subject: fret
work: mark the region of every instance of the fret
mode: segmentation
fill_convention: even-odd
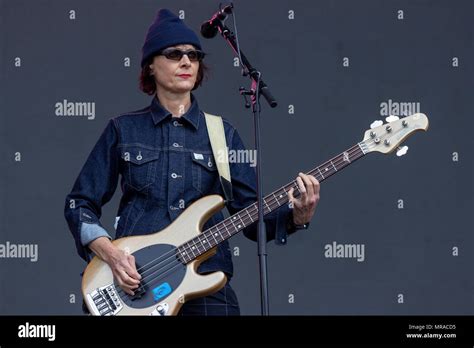
[[[233,225],[235,230],[238,230],[234,222],[237,218],[236,216],[233,216],[230,221],[231,221],[232,225]]]
[[[195,257],[197,256],[195,254],[194,251],[195,248],[190,246],[190,245],[189,241],[188,243],[186,243],[189,250],[192,252],[194,258]]]
[[[273,196],[268,195],[267,198],[268,201],[270,201],[270,204],[273,205],[275,204],[273,203],[276,203],[276,207],[273,208],[273,210],[278,209],[276,208],[280,207],[280,202],[279,204],[278,198],[277,200],[273,194],[271,195]]]
[[[215,240],[216,238],[216,242],[219,243],[223,241],[224,240],[225,240],[220,233],[218,228],[217,227],[215,232],[213,232],[213,236]],[[216,236],[217,237],[220,237],[221,239],[222,240],[217,240]]]
[[[196,250],[197,249],[195,245],[193,242],[194,245],[193,245],[190,243],[194,241],[190,240],[192,241],[188,242],[189,247],[190,245],[190,249],[192,252],[194,256],[194,250]],[[199,248],[198,251],[197,255],[200,255]]]
[[[181,247],[180,252],[180,253],[182,257],[185,261],[185,262],[189,262],[190,261],[186,261],[187,252],[183,249]]]
[[[223,225],[228,235],[229,238],[230,236],[231,238],[232,234],[228,229],[226,223],[223,223]],[[235,229],[235,226],[234,227]]]
[[[249,217],[252,223],[254,222],[253,218],[252,218],[247,209],[245,209],[245,211]]]
[[[345,163],[347,162],[348,164],[351,163],[351,158],[350,160],[351,155],[347,152],[345,152],[342,154],[343,160],[342,158],[344,164]]]
[[[321,171],[319,167],[317,168],[319,172],[323,179],[325,179],[325,178]]]
[[[203,246],[204,247],[204,251],[207,251],[208,247],[207,249],[208,242],[206,238],[202,238],[202,236],[201,234],[198,238]],[[205,240],[202,240],[203,239]]]
[[[255,221],[259,220],[258,219],[258,213],[257,215],[258,210],[256,206],[256,203],[254,203],[245,209],[250,212],[251,212],[251,216],[252,214],[255,218]]]
[[[201,253],[201,252],[196,244],[195,238],[191,239],[188,243],[191,247],[191,250],[196,250],[197,248],[197,254],[200,255]]]
[[[336,172],[337,170],[332,161],[333,160],[330,161],[335,170]]]
[[[270,209],[272,208],[270,208],[264,198],[263,202],[267,207],[269,212],[273,211]]]
[[[200,255],[203,251],[206,251],[206,249],[202,250],[198,248],[202,247],[202,245],[197,243],[201,241],[199,238],[199,235],[198,238],[194,238],[193,241],[194,239],[194,244]]]
[[[214,239],[214,240],[216,243],[216,245],[219,244],[219,243],[215,237],[213,232],[211,231],[213,230],[209,230],[211,235]]]
[[[276,196],[275,195],[274,191],[272,194],[274,198],[279,206],[281,205],[279,201],[279,198]],[[281,198],[281,195],[280,196]]]
[[[237,213],[237,215],[241,223],[237,225],[238,230],[240,230],[242,227],[242,225],[245,225],[241,217],[240,218],[240,213]]]
[[[208,247],[208,248],[216,246],[218,244],[212,237],[211,239],[212,235],[213,234],[209,235],[208,233],[203,233],[201,234],[205,235],[207,241],[209,246]]]

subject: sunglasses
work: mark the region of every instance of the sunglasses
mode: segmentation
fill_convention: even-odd
[[[185,51],[173,48],[169,48],[171,49],[165,49],[159,54],[164,56],[168,59],[176,61],[180,61],[184,55],[186,55],[190,61],[194,62],[198,61],[202,61],[206,54],[203,51],[192,49]]]

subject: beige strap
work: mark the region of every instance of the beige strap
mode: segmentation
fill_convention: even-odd
[[[232,201],[232,194],[231,177],[228,156],[228,151],[222,118],[218,116],[205,113],[206,124],[211,144],[212,149],[224,194],[227,201]]]

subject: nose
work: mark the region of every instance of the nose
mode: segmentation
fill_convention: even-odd
[[[189,66],[191,65],[191,61],[190,61],[188,56],[185,54],[184,54],[181,59],[180,64],[182,66]]]

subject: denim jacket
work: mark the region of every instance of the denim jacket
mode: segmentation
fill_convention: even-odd
[[[191,94],[192,105],[182,117],[173,117],[160,103],[156,96],[152,99],[151,105],[141,110],[124,114],[110,120],[84,165],[65,203],[65,217],[75,240],[77,251],[82,258],[88,260],[90,251],[86,246],[98,237],[104,236],[111,238],[100,222],[101,209],[112,197],[120,180],[122,195],[118,210],[116,226],[116,238],[133,235],[142,235],[157,232],[163,229],[179,216],[192,202],[206,195],[215,194],[223,195],[203,113],[199,108],[196,98]],[[227,208],[231,215],[256,202],[256,173],[250,163],[231,163],[230,167],[234,201],[227,202]],[[291,210],[285,205],[265,216],[265,221],[268,240],[275,239],[277,244],[285,244],[289,233],[286,227],[287,219],[291,218]],[[220,270],[232,276],[233,272],[231,253],[228,240],[218,245],[216,254],[201,264],[198,272],[210,272]],[[224,118],[224,130],[229,150],[245,150],[244,145],[236,129]],[[253,241],[257,238],[257,224],[253,223],[242,232]],[[208,228],[224,219],[222,212],[218,212],[208,220],[203,229]]]

